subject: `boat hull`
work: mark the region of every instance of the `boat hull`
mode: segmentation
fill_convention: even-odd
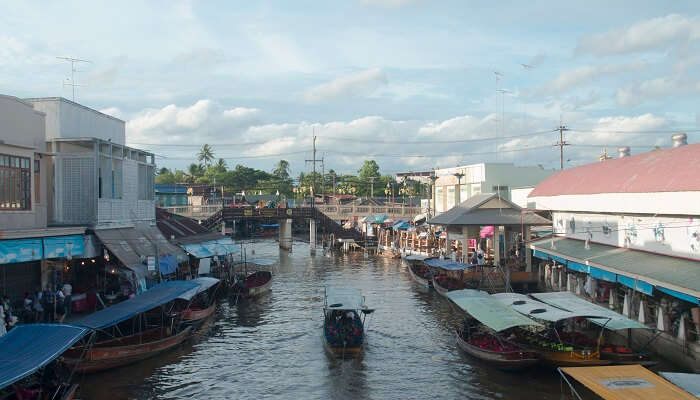
[[[409,272],[413,280],[417,283],[425,288],[428,288],[432,286],[432,280],[424,278],[424,277],[418,275],[418,273],[413,269],[416,268],[416,264],[410,263],[409,261],[408,268]]]
[[[77,372],[90,373],[107,370],[137,362],[155,356],[180,344],[189,337],[192,327],[187,327],[175,335],[167,336],[153,335],[153,331],[148,331],[141,335],[135,335],[96,344],[84,352],[84,347],[76,347],[68,350],[61,361],[74,368]],[[119,341],[127,343],[137,341],[140,336],[150,336],[146,339],[156,338],[143,343],[138,343],[118,345]],[[81,360],[82,352],[86,353]]]
[[[445,287],[440,284],[440,280],[435,277],[433,277],[432,282],[432,284],[436,291],[442,296],[447,298],[447,295],[449,292],[451,290]],[[458,289],[453,289],[456,290],[465,289],[467,286],[461,282],[459,284],[458,283],[459,287]]]
[[[268,271],[259,271],[250,275],[244,279],[242,289],[240,292],[236,292],[237,296],[247,299],[251,299],[263,295],[271,290],[272,280],[272,273]]]
[[[512,371],[519,370],[538,363],[540,359],[537,353],[525,350],[516,352],[495,352],[482,349],[467,342],[456,332],[456,340],[459,348],[471,356],[502,370]]]
[[[211,306],[205,309],[187,309],[182,312],[182,321],[184,324],[191,325],[196,327],[200,325],[209,317],[215,312],[216,308],[216,303],[213,303]]]
[[[599,366],[610,365],[614,362],[610,360],[605,360],[600,358],[600,354],[596,352],[591,354],[588,356],[582,356],[576,351],[542,351],[541,354],[543,363],[551,367],[567,367],[590,366]]]

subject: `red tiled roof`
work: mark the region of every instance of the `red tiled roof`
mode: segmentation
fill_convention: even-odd
[[[692,191],[700,191],[700,144],[692,144],[669,149],[652,151],[632,156],[598,162],[568,169],[551,176],[535,187],[528,197],[589,194],[612,193],[638,193]]]

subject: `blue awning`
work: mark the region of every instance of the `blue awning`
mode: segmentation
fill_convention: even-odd
[[[43,258],[43,252],[42,241],[39,237],[32,239],[0,240],[0,264],[26,262],[40,260]]]
[[[158,259],[159,263],[159,269],[161,273],[165,275],[170,274],[175,272],[178,266],[177,260],[174,255],[167,254],[169,255],[162,256]]]
[[[183,249],[197,258],[205,258],[215,256],[224,256],[228,254],[240,251],[241,246],[234,243],[232,239],[228,237],[222,237],[222,238],[201,243],[193,244],[188,244],[182,245]]]
[[[403,220],[399,221],[392,226],[392,229],[397,230],[407,230],[409,229],[411,225],[410,224],[407,220]]]
[[[276,223],[272,224],[259,224],[260,227],[269,228],[279,228],[279,223]]]
[[[58,357],[71,346],[85,335],[90,330],[80,327],[62,324],[29,324],[18,326],[0,338],[0,382],[0,390],[32,374]]]
[[[199,286],[198,283],[190,281],[168,281],[155,286],[139,295],[135,297],[104,309],[94,313],[82,319],[75,322],[75,325],[82,326],[94,329],[101,329],[111,326],[171,301],[191,289]]]
[[[590,267],[587,265],[579,263],[572,261],[568,261],[568,263],[566,263],[566,268],[570,270],[587,273],[591,272],[590,271]]]
[[[47,237],[43,238],[44,254],[44,258],[61,258],[69,256],[74,257],[83,255],[85,251],[85,243],[83,235],[69,235],[63,236]]]
[[[593,267],[589,267],[590,269],[590,276],[597,279],[604,280],[609,282],[616,283],[617,281],[617,274],[601,269]]]
[[[549,254],[543,251],[539,250],[533,250],[533,256],[544,260],[551,260],[549,259],[556,261],[561,264],[567,264],[568,260],[562,258],[555,255]]]
[[[365,222],[370,223],[376,224],[380,224],[387,220],[389,216],[381,214],[370,216],[369,216],[365,218]]]
[[[474,267],[477,265],[459,263],[449,260],[443,260],[435,258],[431,259],[428,259],[423,262],[431,267],[435,267],[447,270],[463,270],[470,267]]]
[[[700,300],[697,298],[680,292],[665,288],[660,286],[656,286],[656,289],[660,291],[690,303],[695,304],[700,304]]]
[[[622,284],[628,287],[645,294],[649,295],[653,295],[653,285],[646,282],[621,275],[617,275],[617,281]]]

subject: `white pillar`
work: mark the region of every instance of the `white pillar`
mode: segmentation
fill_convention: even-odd
[[[526,272],[532,272],[532,250],[528,246],[529,241],[530,237],[530,227],[528,224],[524,229],[524,235],[522,239],[523,240],[524,248],[521,250],[525,252]]]
[[[573,292],[572,285],[572,274],[568,273],[566,275],[566,291]]]
[[[551,280],[552,271],[551,273],[552,268],[550,264],[549,263],[545,265],[544,272],[544,281],[546,286],[551,286],[552,283]]]
[[[615,290],[610,290],[609,293],[609,308],[612,310],[616,310],[617,308],[617,294]]]
[[[577,295],[582,296],[583,296],[584,293],[585,279],[577,278]]]
[[[226,234],[226,229],[225,231],[226,223],[225,221],[222,221],[221,228],[221,234],[224,235]]]
[[[679,324],[678,334],[677,336],[679,340],[684,341],[686,340],[686,327],[685,314],[682,314],[681,317]]]
[[[623,305],[623,315],[629,318],[631,315],[629,293],[625,293]]]
[[[665,312],[663,307],[659,306],[657,308],[657,330],[660,331],[666,331],[667,327],[665,319]]]
[[[315,253],[316,249],[316,223],[315,219],[310,219],[309,227],[310,231],[310,239],[309,237],[310,249],[311,253]]]
[[[647,323],[646,301],[643,298],[640,302],[638,318],[638,322],[645,324]]]
[[[565,285],[564,280],[566,279],[565,276],[563,267],[560,266],[558,269],[559,282],[558,283],[558,288],[560,291],[564,291]]]
[[[468,226],[463,226],[462,229],[462,237],[463,235],[462,244],[462,262],[466,264],[469,264],[470,262],[468,253],[469,243],[470,234],[470,230]]]
[[[597,300],[597,279],[594,278],[589,276],[590,282],[590,291],[591,291],[590,295],[593,300]]]
[[[290,219],[280,220],[279,239],[279,244],[280,248],[287,250],[292,250],[292,220]]]
[[[449,232],[446,232],[445,247],[445,258],[449,258],[451,253],[451,243],[450,236]]]
[[[494,252],[494,265],[500,265],[500,243],[501,239],[500,232],[500,226],[494,226],[493,246]]]

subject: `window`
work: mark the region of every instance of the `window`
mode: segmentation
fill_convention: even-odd
[[[40,198],[41,193],[40,191],[41,187],[40,174],[40,160],[36,159],[34,161],[34,172],[35,198],[35,202],[38,203],[41,201]]]
[[[31,210],[31,161],[29,158],[0,154],[0,210]]]

